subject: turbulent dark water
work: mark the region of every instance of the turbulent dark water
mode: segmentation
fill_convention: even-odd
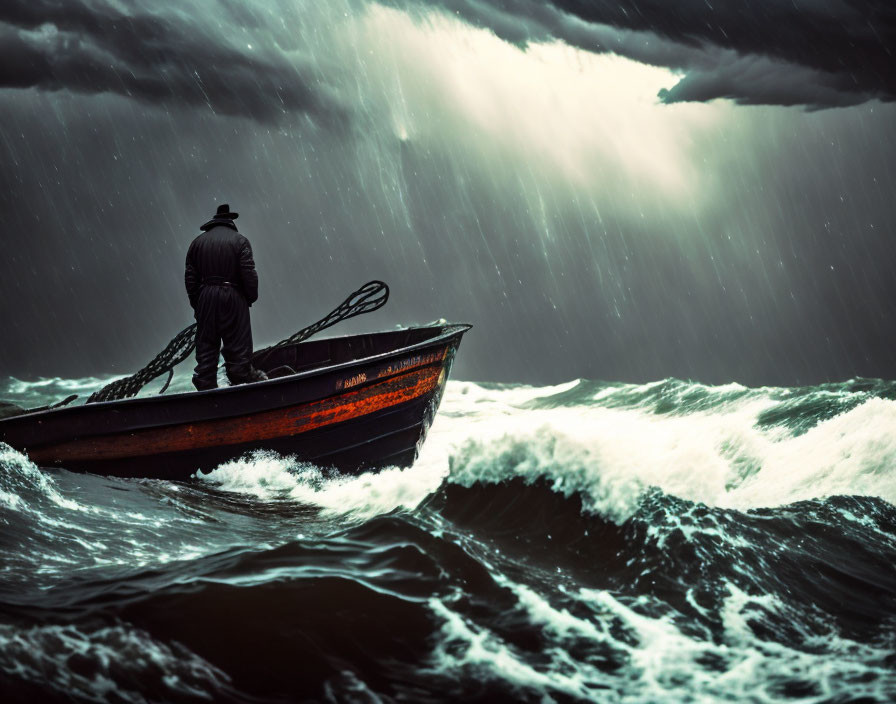
[[[888,702],[896,696],[896,383],[863,380],[803,389],[712,387],[670,380],[641,386],[580,381],[550,388],[451,383],[422,456],[412,468],[346,478],[270,454],[238,459],[188,483],[114,479],[38,469],[19,453],[0,444],[0,691],[3,701],[296,701],[475,700],[643,702],[696,701]],[[101,380],[7,381],[0,397],[31,404],[64,396],[74,387],[95,388]]]

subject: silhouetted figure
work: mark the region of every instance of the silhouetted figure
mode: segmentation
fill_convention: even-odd
[[[193,385],[200,391],[217,387],[217,368],[219,352],[223,353],[227,375],[232,385],[266,378],[251,367],[250,360],[253,350],[249,308],[258,298],[258,281],[251,246],[246,237],[239,233],[234,223],[239,214],[231,212],[228,204],[217,207],[216,215],[199,228],[204,232],[193,240],[186,256],[185,279],[186,290],[197,321],[196,350],[197,363],[193,377]]]

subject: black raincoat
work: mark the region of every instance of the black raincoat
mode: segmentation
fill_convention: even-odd
[[[246,237],[239,233],[231,219],[212,220],[203,226],[204,232],[191,243],[186,257],[185,286],[197,322],[196,353],[197,364],[193,376],[193,384],[199,391],[217,387],[217,368],[219,352],[223,354],[227,375],[232,385],[250,381],[250,359],[253,351],[249,307],[258,298],[258,281],[251,246]]]

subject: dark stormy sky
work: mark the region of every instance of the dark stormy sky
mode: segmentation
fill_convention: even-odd
[[[308,1],[133,2],[129,0],[5,0],[0,6],[0,197],[4,252],[0,262],[0,374],[21,377],[123,373],[137,369],[192,319],[182,283],[185,249],[219,202],[241,211],[238,224],[254,245],[262,295],[252,310],[256,345],[276,341],[321,316],[366,279],[382,278],[393,288],[388,307],[341,330],[379,329],[443,318],[475,323],[458,358],[456,378],[547,383],[580,377],[642,381],[674,376],[712,383],[803,384],[861,376],[896,378],[896,60],[896,5],[854,0],[614,0]]]

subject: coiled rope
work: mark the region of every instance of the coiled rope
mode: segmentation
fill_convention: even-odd
[[[133,397],[148,383],[167,372],[168,378],[159,393],[165,393],[172,379],[174,367],[189,357],[195,348],[197,324],[193,323],[175,336],[163,350],[144,367],[133,375],[112,382],[90,396],[87,403],[115,400]],[[320,331],[346,319],[377,310],[387,303],[390,288],[383,282],[375,280],[367,283],[351,294],[325,317],[277,343],[253,354],[252,362],[260,362],[275,350],[285,346],[298,344]]]

